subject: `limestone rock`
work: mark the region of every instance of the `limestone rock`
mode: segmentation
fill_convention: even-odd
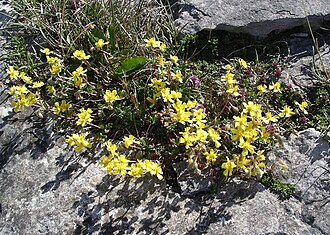
[[[283,201],[258,182],[235,180],[218,188],[216,193],[208,193],[203,189],[209,186],[208,179],[196,175],[184,164],[175,165],[180,185],[184,191],[181,195],[168,189],[165,184],[153,179],[133,183],[127,180],[105,175],[96,164],[89,164],[87,160],[74,159],[68,166],[63,163],[70,158],[70,152],[64,149],[64,142],[60,139],[37,158],[32,158],[29,149],[25,147],[21,152],[13,153],[10,159],[0,172],[0,190],[2,209],[0,220],[0,234],[164,234],[241,234],[245,235],[260,234],[328,234],[329,228],[329,189],[328,182],[323,180],[330,177],[324,173],[329,156],[329,146],[327,142],[319,139],[319,133],[312,129],[309,129],[299,135],[284,141],[284,148],[271,154],[290,160],[291,170],[282,176],[283,180],[297,185],[297,193],[295,197]],[[34,139],[28,135],[24,137],[33,143]],[[37,145],[32,149],[39,149]]]
[[[271,34],[280,32],[300,26],[306,26],[306,21],[305,17],[308,16],[310,21],[316,30],[324,20],[330,20],[330,5],[328,0],[318,0],[314,1],[300,0],[285,0],[281,1],[277,0],[225,0],[178,0],[174,8],[175,10],[176,21],[183,34],[191,34],[196,33],[202,30],[222,30],[237,33],[247,33],[257,37],[266,37]]]
[[[292,134],[288,139],[284,141],[284,148],[278,148],[271,153],[271,155],[284,159],[288,162],[289,167],[289,171],[285,172],[278,172],[277,176],[284,182],[290,183],[296,185],[296,198],[303,203],[301,212],[302,219],[313,227],[325,234],[329,234],[330,228],[330,222],[328,218],[330,217],[330,141],[330,135],[324,138],[320,138],[320,133],[314,129],[308,129],[296,135]]]
[[[319,54],[312,50],[313,46],[305,47],[304,46],[305,50],[301,50],[301,48],[292,48],[293,52],[297,51],[304,54],[304,56],[297,56],[293,55],[288,67],[284,72],[284,76],[281,77],[281,81],[291,85],[295,88],[306,91],[314,87],[323,79],[324,75],[322,76],[320,71],[323,71],[323,65],[326,71],[330,74],[330,59],[329,55],[330,51],[330,37],[327,35],[326,42],[319,49]],[[296,39],[296,42],[291,44],[302,45],[306,40],[302,40]],[[306,48],[310,48],[310,51],[307,51]]]
[[[273,151],[272,156],[286,158],[290,165],[291,171],[278,174],[283,180],[297,185],[297,195],[284,202],[258,182],[235,180],[211,193],[206,190],[210,185],[207,177],[199,177],[183,164],[178,164],[174,166],[178,174],[178,179],[183,191],[181,195],[168,189],[165,184],[154,179],[134,182],[106,175],[91,158],[81,159],[72,156],[72,151],[67,150],[63,138],[57,138],[52,134],[49,119],[32,119],[32,109],[16,114],[11,111],[9,102],[4,91],[0,96],[1,107],[0,112],[0,234],[11,235],[22,234],[26,235],[53,234],[205,234],[213,235],[224,234],[252,235],[257,234],[297,234],[326,235],[330,232],[329,216],[330,209],[329,194],[329,142],[319,138],[319,133],[313,129],[309,129],[284,141],[284,148]],[[3,52],[3,40],[0,36],[0,56]],[[0,77],[4,78],[4,67],[0,68]],[[1,78],[0,87],[6,87]],[[4,1],[0,1],[0,11]]]

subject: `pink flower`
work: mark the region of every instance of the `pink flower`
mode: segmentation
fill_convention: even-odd
[[[200,103],[196,105],[194,109],[196,110],[201,109],[203,109],[201,110],[205,113],[206,112],[206,108],[205,104]]]
[[[75,9],[79,8],[82,3],[82,1],[80,0],[72,0],[72,2],[74,9]]]
[[[188,87],[189,86],[194,88],[198,88],[198,87],[200,84],[200,80],[197,76],[193,75],[190,77],[189,77],[186,83]]]

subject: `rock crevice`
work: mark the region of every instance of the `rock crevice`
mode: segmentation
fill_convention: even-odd
[[[237,0],[180,0],[175,3],[174,12],[178,26],[182,29],[182,34],[193,34],[203,30],[223,30],[235,33],[246,33],[256,37],[264,38],[273,32],[279,33],[297,27],[301,26],[308,30],[306,19],[308,16],[313,29],[317,29],[328,20],[330,20],[330,3],[326,0],[319,0],[311,2],[306,0],[285,0],[281,1],[265,0],[256,1],[252,0],[243,1]]]

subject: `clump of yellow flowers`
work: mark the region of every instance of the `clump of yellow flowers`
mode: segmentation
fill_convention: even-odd
[[[106,144],[108,155],[102,157],[100,164],[102,165],[103,169],[107,171],[108,174],[117,175],[125,175],[127,174],[133,177],[134,181],[135,180],[142,177],[147,174],[149,174],[152,176],[156,176],[159,180],[163,180],[163,172],[161,167],[159,163],[155,161],[145,160],[141,160],[133,161],[129,160],[126,156],[117,152],[119,150],[122,148],[129,148],[133,145],[139,145],[139,141],[134,141],[135,139],[134,135],[124,136],[122,143],[118,146],[108,141]]]
[[[163,171],[168,161],[168,155],[188,162],[200,175],[212,169],[219,169],[225,178],[238,174],[248,177],[260,177],[265,173],[267,161],[265,151],[274,139],[282,123],[297,114],[307,114],[307,101],[294,102],[294,106],[286,104],[279,109],[271,108],[261,99],[282,94],[285,88],[277,80],[270,83],[254,84],[254,100],[244,100],[247,90],[236,72],[241,71],[246,72],[251,71],[251,64],[240,58],[222,67],[221,75],[217,81],[221,88],[219,92],[224,101],[220,106],[221,113],[226,111],[226,118],[219,117],[214,118],[208,109],[207,88],[203,87],[203,81],[189,71],[185,71],[183,64],[177,56],[169,53],[166,44],[153,38],[144,39],[143,47],[148,53],[147,68],[139,71],[137,77],[125,75],[116,78],[116,71],[122,64],[119,60],[114,62],[113,58],[106,45],[110,43],[103,39],[98,39],[90,51],[78,50],[71,51],[69,55],[63,56],[47,48],[41,49],[41,58],[45,65],[45,77],[36,80],[30,71],[9,66],[7,73],[13,84],[8,93],[14,97],[12,103],[15,112],[22,110],[26,107],[33,106],[41,110],[50,111],[53,116],[66,123],[69,130],[65,142],[78,153],[82,152],[93,155],[97,146],[103,146],[107,153],[99,159],[100,166],[109,174],[114,175],[130,176],[134,180],[147,176],[153,176],[163,181],[164,176]],[[114,71],[106,70],[108,66],[114,66]],[[121,136],[120,141],[114,142],[117,136]],[[100,62],[109,64],[103,67],[100,66]],[[133,125],[125,127],[130,120]],[[121,128],[113,129],[118,124]],[[165,151],[173,151],[173,154]]]

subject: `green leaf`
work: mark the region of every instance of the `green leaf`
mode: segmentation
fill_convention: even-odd
[[[98,41],[100,39],[102,39],[106,41],[107,40],[106,36],[102,30],[95,28],[93,29],[92,29],[88,35],[88,36],[92,43],[94,43]]]
[[[110,27],[108,29],[109,39],[112,52],[115,50],[116,46],[116,38],[114,26],[110,25]]]
[[[116,73],[117,76],[121,76],[125,74],[128,75],[137,70],[141,68],[146,64],[147,60],[148,59],[142,56],[137,56],[135,57],[129,58],[122,62],[118,69]]]

